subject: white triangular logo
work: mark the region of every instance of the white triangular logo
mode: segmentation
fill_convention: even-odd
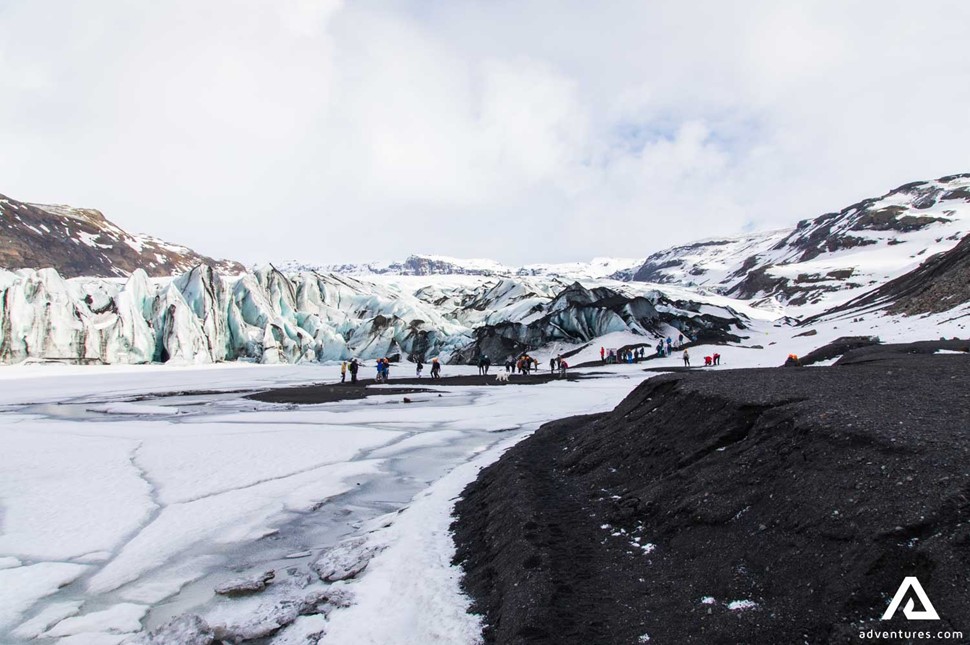
[[[903,609],[904,616],[910,620],[940,620],[937,612],[916,577],[906,577],[903,581],[881,620],[888,620],[892,618],[909,591],[911,589],[922,605],[923,609],[919,611],[915,610],[915,602],[911,597]]]

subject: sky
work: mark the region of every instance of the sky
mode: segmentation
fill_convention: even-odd
[[[451,0],[447,2],[359,0],[0,0],[0,193],[19,200],[97,208],[121,227],[190,246],[205,254],[252,263],[289,260],[322,263],[401,259],[412,253],[491,258],[511,264],[578,260],[601,256],[641,257],[669,245],[701,238],[785,227],[912,181],[970,171],[970,1],[835,0],[828,2]]]

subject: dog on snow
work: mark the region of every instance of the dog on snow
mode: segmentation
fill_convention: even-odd
[[[510,372],[503,372],[501,371],[496,374],[496,381],[501,382],[509,382]]]

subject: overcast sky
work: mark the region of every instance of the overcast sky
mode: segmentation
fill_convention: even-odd
[[[24,200],[96,207],[121,226],[245,262],[293,259],[322,263],[401,258],[413,252],[496,259],[511,263],[586,259],[605,255],[639,257],[675,242],[786,226],[918,179],[970,171],[970,1],[709,2],[465,0],[403,2],[314,0],[0,0],[0,193]]]

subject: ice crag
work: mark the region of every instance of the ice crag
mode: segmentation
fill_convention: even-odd
[[[230,279],[202,265],[172,279],[149,279],[143,271],[135,271],[124,284],[114,279],[63,278],[53,269],[0,271],[0,362],[11,363],[32,359],[85,363],[127,363],[170,362],[194,364],[244,359],[273,364],[393,356],[429,359],[438,355],[446,361],[472,360],[480,352],[491,352],[493,360],[554,342],[566,345],[585,342],[610,331],[627,331],[653,338],[679,333],[730,338],[748,319],[734,308],[743,306],[726,298],[610,281],[591,281],[588,286],[547,277],[498,278],[476,277],[456,281],[434,277],[415,282],[361,278],[306,272],[287,275],[270,266]]]

